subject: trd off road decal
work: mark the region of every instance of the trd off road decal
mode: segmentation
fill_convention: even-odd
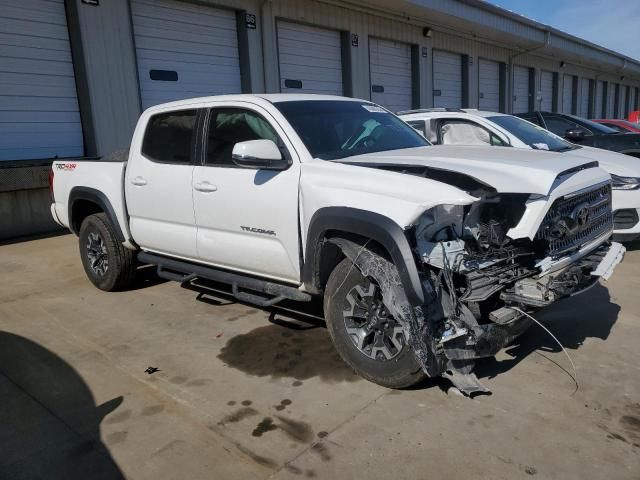
[[[76,163],[64,163],[62,164],[57,164],[56,167],[58,170],[71,171],[75,170],[75,169],[77,165]]]

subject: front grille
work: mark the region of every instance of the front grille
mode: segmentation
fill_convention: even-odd
[[[638,223],[639,219],[637,211],[634,209],[619,209],[621,210],[616,210],[613,214],[614,229],[616,230],[629,229],[633,227]]]
[[[608,183],[589,190],[557,199],[547,213],[536,236],[537,240],[547,241],[547,255],[556,256],[578,248],[582,245],[601,236],[611,232],[613,228],[613,218],[611,208],[611,185]]]

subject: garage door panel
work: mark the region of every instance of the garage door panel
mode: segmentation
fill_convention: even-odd
[[[542,98],[540,108],[543,111],[547,111],[551,112],[553,109],[553,72],[541,71],[541,92]]]
[[[483,110],[496,111],[500,111],[500,67],[498,62],[483,59],[479,59],[478,68],[478,94],[478,100],[479,108]]]
[[[0,46],[7,46],[28,47],[48,50],[49,51],[58,51],[69,52],[69,42],[65,39],[56,39],[24,34],[24,32],[17,34],[13,34],[0,32]]]
[[[513,78],[513,97],[512,104],[513,113],[525,113],[529,111],[530,86],[529,75],[529,69],[526,67],[518,66],[514,66],[512,80]]]
[[[407,110],[413,107],[412,67],[411,46],[408,44],[369,37],[370,84],[383,88],[383,91],[375,91],[371,87],[371,100],[393,111]]]
[[[155,68],[159,65],[165,65],[172,64],[180,66],[189,65],[203,65],[214,66],[221,69],[228,68],[237,73],[238,62],[236,58],[211,55],[193,54],[152,50],[145,50],[140,52],[139,62],[139,66],[143,66],[148,69]]]
[[[436,50],[433,50],[433,73],[434,107],[455,108],[462,108],[462,58],[460,54]],[[441,95],[435,95],[439,91]]]
[[[132,0],[131,4],[142,104],[144,108],[160,103],[192,97],[241,92],[241,78],[235,13],[232,11],[171,0]],[[150,70],[167,70],[177,72],[177,81],[151,80]]]
[[[277,27],[278,55],[280,74],[280,87],[282,92],[303,93],[318,93],[339,95],[343,94],[342,56],[340,34],[339,32],[316,27],[283,21],[279,21]],[[302,88],[291,88],[284,85],[287,79],[302,82]]]
[[[588,117],[589,99],[589,80],[584,78],[580,80],[580,107],[578,112],[578,116]]]
[[[0,23],[0,132],[11,134],[0,135],[0,160],[80,156],[84,153],[82,128],[80,122],[78,101],[63,0],[3,0]]]

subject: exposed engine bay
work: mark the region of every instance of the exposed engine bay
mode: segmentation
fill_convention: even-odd
[[[432,376],[444,376],[466,395],[488,391],[478,380],[473,371],[476,359],[494,355],[526,330],[533,323],[529,315],[562,298],[579,293],[595,285],[601,276],[607,278],[624,253],[624,247],[608,242],[613,228],[611,205],[611,187],[608,182],[556,199],[545,215],[534,238],[512,238],[508,234],[521,220],[532,197],[527,194],[500,193],[468,177],[459,176],[455,179],[479,200],[470,205],[442,205],[426,210],[406,232],[420,268],[426,302],[421,307],[410,306],[394,265],[383,258],[340,239],[335,242],[366,276],[374,279],[381,288],[385,306],[403,326],[405,338],[425,372]]]
[[[529,195],[520,194],[499,194],[489,191],[473,193],[481,199],[470,206],[443,205],[424,213],[415,227],[416,251],[422,261],[423,273],[431,278],[434,302],[441,307],[440,319],[430,315],[435,336],[434,356],[453,382],[462,381],[465,393],[485,390],[471,373],[474,359],[494,355],[529,326],[531,321],[523,313],[531,313],[560,299],[586,290],[599,281],[593,274],[609,250],[610,242],[603,242],[612,232],[611,185],[604,184],[556,200],[547,213],[535,237],[513,240],[508,235],[509,230],[516,226],[524,214]]]

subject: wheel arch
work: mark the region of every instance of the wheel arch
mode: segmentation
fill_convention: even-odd
[[[89,187],[76,186],[72,188],[69,197],[68,212],[69,224],[69,228],[74,234],[78,235],[83,220],[88,216],[97,213],[105,213],[109,221],[112,225],[117,235],[118,241],[123,242],[126,240],[121,228],[114,210],[109,200],[103,192]]]
[[[322,294],[328,274],[327,270],[335,262],[334,267],[344,256],[336,256],[336,249],[340,250],[339,246],[326,240],[335,237],[344,237],[362,245],[369,241],[384,250],[398,269],[401,281],[411,304],[420,305],[424,303],[424,295],[413,252],[404,230],[390,218],[374,212],[348,207],[327,207],[318,210],[313,216],[309,224],[306,241],[305,260],[303,266],[302,277],[305,287],[310,293]]]

